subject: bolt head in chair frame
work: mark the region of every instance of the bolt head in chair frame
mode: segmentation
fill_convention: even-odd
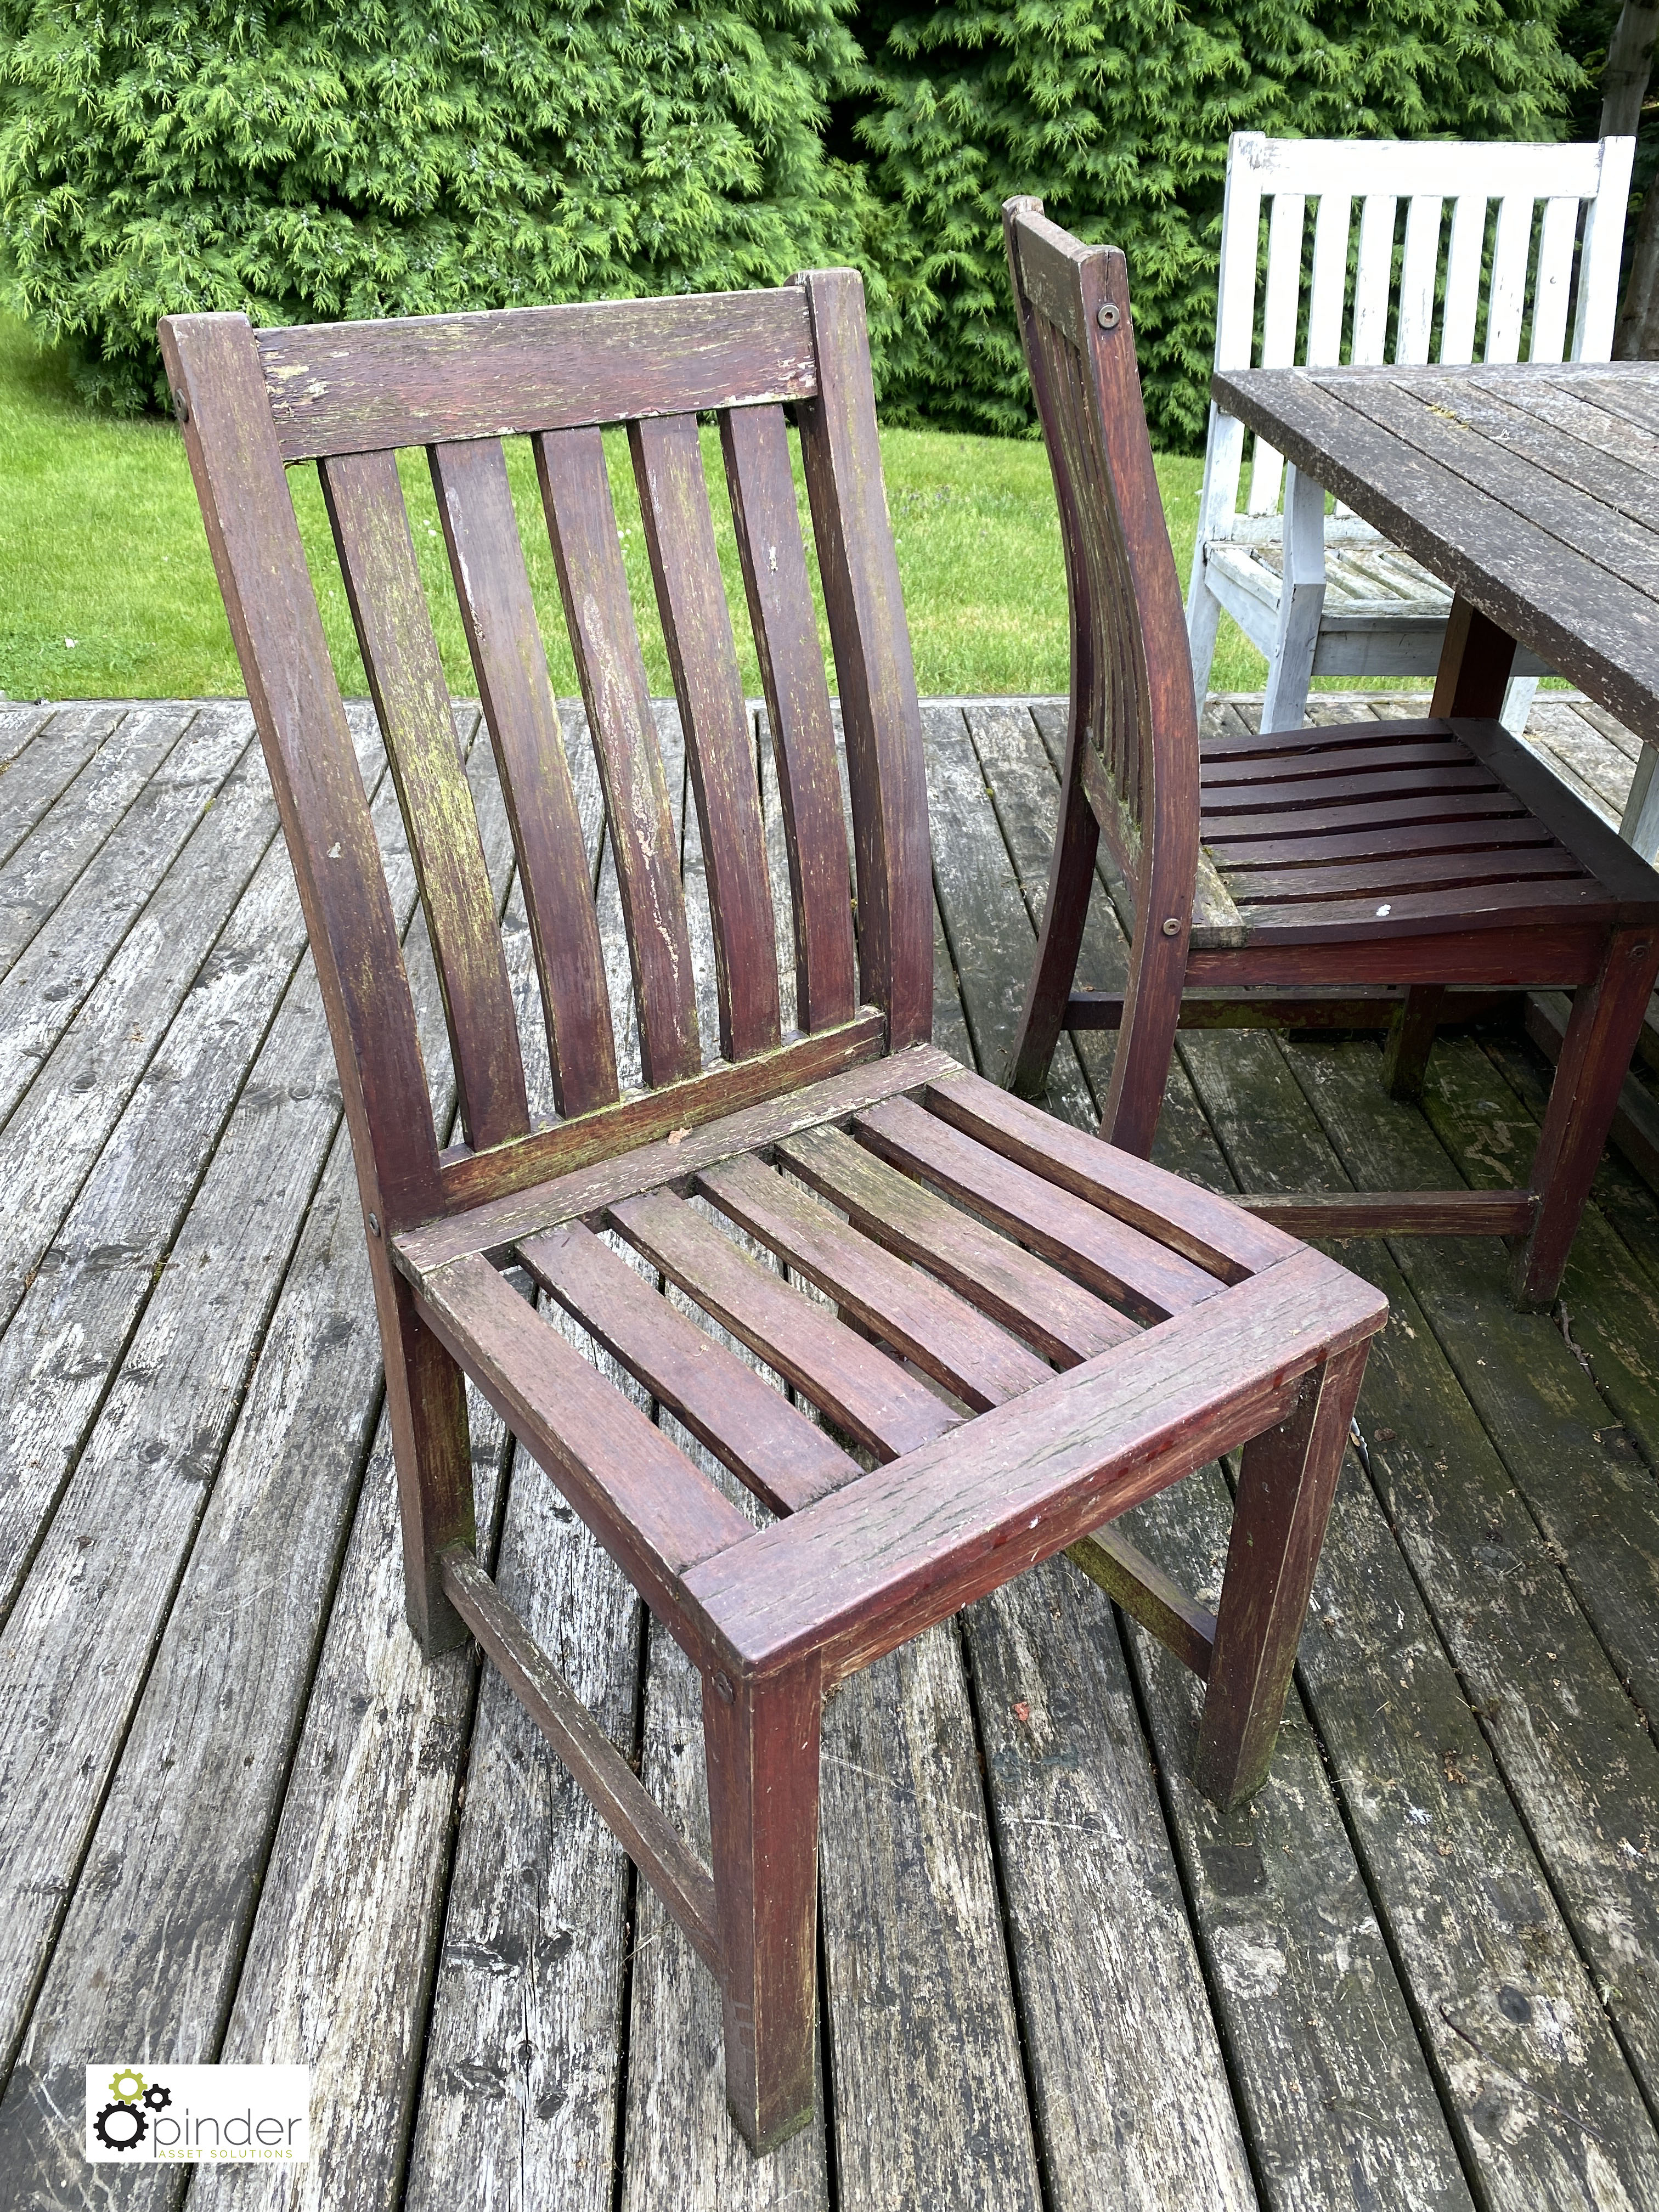
[[[1021,333],[1057,495],[1071,611],[1071,682],[1060,817],[1037,952],[1006,1080],[1018,1096],[1040,1098],[1061,1027],[1119,1028],[1101,1134],[1126,1151],[1151,1152],[1177,1028],[1389,1025],[1383,1081],[1395,1097],[1417,1097],[1437,1024],[1524,988],[1574,988],[1576,996],[1527,1189],[1301,1194],[1241,1200],[1258,1217],[1304,1235],[1507,1234],[1513,1241],[1511,1291],[1522,1306],[1547,1306],[1554,1298],[1659,969],[1659,875],[1521,744],[1498,720],[1513,646],[1467,601],[1457,601],[1429,719],[1200,736],[1183,617],[1141,397],[1123,252],[1081,242],[1045,219],[1040,199],[1006,203],[1005,234]],[[1073,988],[1103,839],[1111,891],[1132,943],[1122,994]]]
[[[835,1682],[1063,1547],[1206,1678],[1198,1778],[1224,1803],[1264,1778],[1369,1340],[1386,1316],[1376,1292],[1279,1230],[1007,1097],[933,1048],[931,872],[919,713],[882,482],[860,280],[837,270],[771,291],[258,332],[236,314],[169,318],[161,342],[218,574],[297,875],[350,1123],[385,1354],[412,1631],[429,1653],[475,1638],[505,1674],[721,1984],[730,2107],[756,2150],[787,2136],[813,2108],[819,1709]],[[686,1650],[702,1676],[713,1866],[700,1863],[503,1601],[475,1554],[465,1379],[471,1376]],[[316,463],[410,843],[448,1029],[462,1140],[442,1142],[385,874],[283,471]],[[557,1116],[533,1116],[509,970],[396,466],[404,447],[425,447],[526,904]],[[592,883],[502,453],[507,436],[530,440],[599,771],[626,932],[643,1087],[624,1091]],[[710,900],[719,1039],[699,1035],[687,899],[599,433],[625,423],[680,714]],[[1186,1598],[1105,1524],[1219,1453],[1243,1448],[1234,1532],[1216,1613]],[[772,742],[760,763],[719,568],[696,420],[716,415]],[[520,1267],[770,1510],[759,1526],[514,1287]],[[852,848],[785,425],[795,408],[844,722]],[[775,907],[763,812],[762,767],[783,847]],[[776,1372],[786,1394],[729,1348],[733,1337]]]

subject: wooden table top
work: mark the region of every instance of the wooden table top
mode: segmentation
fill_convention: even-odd
[[[1284,368],[1217,373],[1212,386],[1218,406],[1250,428],[1653,746],[1659,746],[1659,363]]]

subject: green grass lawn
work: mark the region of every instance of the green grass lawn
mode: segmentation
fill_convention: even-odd
[[[243,687],[214,578],[180,438],[171,422],[118,420],[88,409],[74,396],[62,361],[39,351],[20,323],[0,317],[0,486],[6,514],[0,536],[0,694],[14,698],[198,696],[239,693]],[[925,694],[1054,693],[1067,684],[1065,581],[1049,474],[1041,443],[891,429],[883,434],[884,464],[921,690]],[[404,485],[446,669],[458,695],[474,690],[425,467],[417,455],[404,457]],[[289,480],[343,684],[349,694],[366,690],[314,471],[298,470]],[[528,451],[519,440],[509,460],[530,570],[561,692],[575,690],[546,532],[540,521]],[[611,449],[612,485],[653,690],[671,690],[624,441]],[[1184,583],[1195,525],[1200,463],[1168,457],[1158,464],[1178,569]],[[1265,665],[1237,630],[1226,623],[1212,682],[1218,690],[1260,688]],[[708,431],[705,450],[728,586],[743,606],[730,519],[721,495],[718,440]],[[748,688],[760,685],[745,619],[737,624]]]

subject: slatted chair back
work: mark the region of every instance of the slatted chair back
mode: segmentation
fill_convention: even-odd
[[[854,272],[824,271],[776,290],[255,332],[240,314],[168,318],[161,337],[222,587],[283,816],[333,1030],[372,1232],[386,1234],[928,1035],[933,988],[930,876],[919,710],[880,476],[861,291]],[[392,907],[284,471],[317,465],[349,604],[406,824],[447,1018],[465,1145],[441,1156]],[[503,791],[534,948],[560,1123],[532,1128],[502,940],[398,471],[398,450],[425,447],[469,650]],[[529,438],[605,799],[629,951],[646,1099],[623,1100],[591,873],[509,484],[503,440]],[[709,886],[723,1066],[706,1068],[670,799],[607,476],[602,428],[626,423],[653,578],[682,720]],[[700,413],[715,414],[773,742],[791,872],[798,1036],[781,1035],[776,937],[754,750],[697,433]],[[786,432],[786,406],[796,410],[844,723],[856,868],[856,944],[841,775]]]
[[[1240,132],[1229,141],[1214,363],[1218,371],[1259,366],[1472,362],[1478,338],[1486,362],[1515,363],[1525,337],[1529,360],[1553,362],[1570,358],[1603,362],[1610,357],[1633,138],[1574,144],[1273,139]],[[1243,425],[1211,410],[1200,538],[1270,536],[1279,500],[1283,465],[1278,452],[1258,440],[1242,512]],[[1268,206],[1265,275],[1259,284],[1263,204]],[[1316,204],[1310,258],[1304,253],[1310,203]],[[1350,252],[1356,199],[1359,204],[1358,254]]]
[[[1057,838],[1051,886],[1072,878],[1071,841],[1102,834],[1133,897],[1135,918],[1129,996],[1178,999],[1190,933],[1199,856],[1199,732],[1180,591],[1153,463],[1136,363],[1125,258],[1118,247],[1082,246],[1045,218],[1040,199],[1013,199],[1004,207],[1005,234],[1023,342],[1055,483],[1070,600],[1072,667],[1066,777],[1067,817]],[[1159,1100],[1126,1097],[1121,1066],[1115,1067],[1103,1124],[1130,1151],[1149,1146]]]

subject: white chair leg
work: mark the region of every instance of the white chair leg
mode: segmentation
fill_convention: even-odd
[[[1209,590],[1204,578],[1202,548],[1195,556],[1194,570],[1186,610],[1194,693],[1201,722],[1212,666],[1222,610],[1219,602]]]
[[[1504,726],[1514,736],[1523,737],[1539,681],[1536,677],[1511,678],[1506,687],[1500,720]]]
[[[1659,755],[1652,745],[1643,744],[1620,826],[1620,835],[1650,865],[1659,866]]]
[[[1261,721],[1263,732],[1299,730],[1304,725],[1326,588],[1324,544],[1324,489],[1317,482],[1291,465],[1285,471],[1283,582],[1280,590],[1278,625]]]

